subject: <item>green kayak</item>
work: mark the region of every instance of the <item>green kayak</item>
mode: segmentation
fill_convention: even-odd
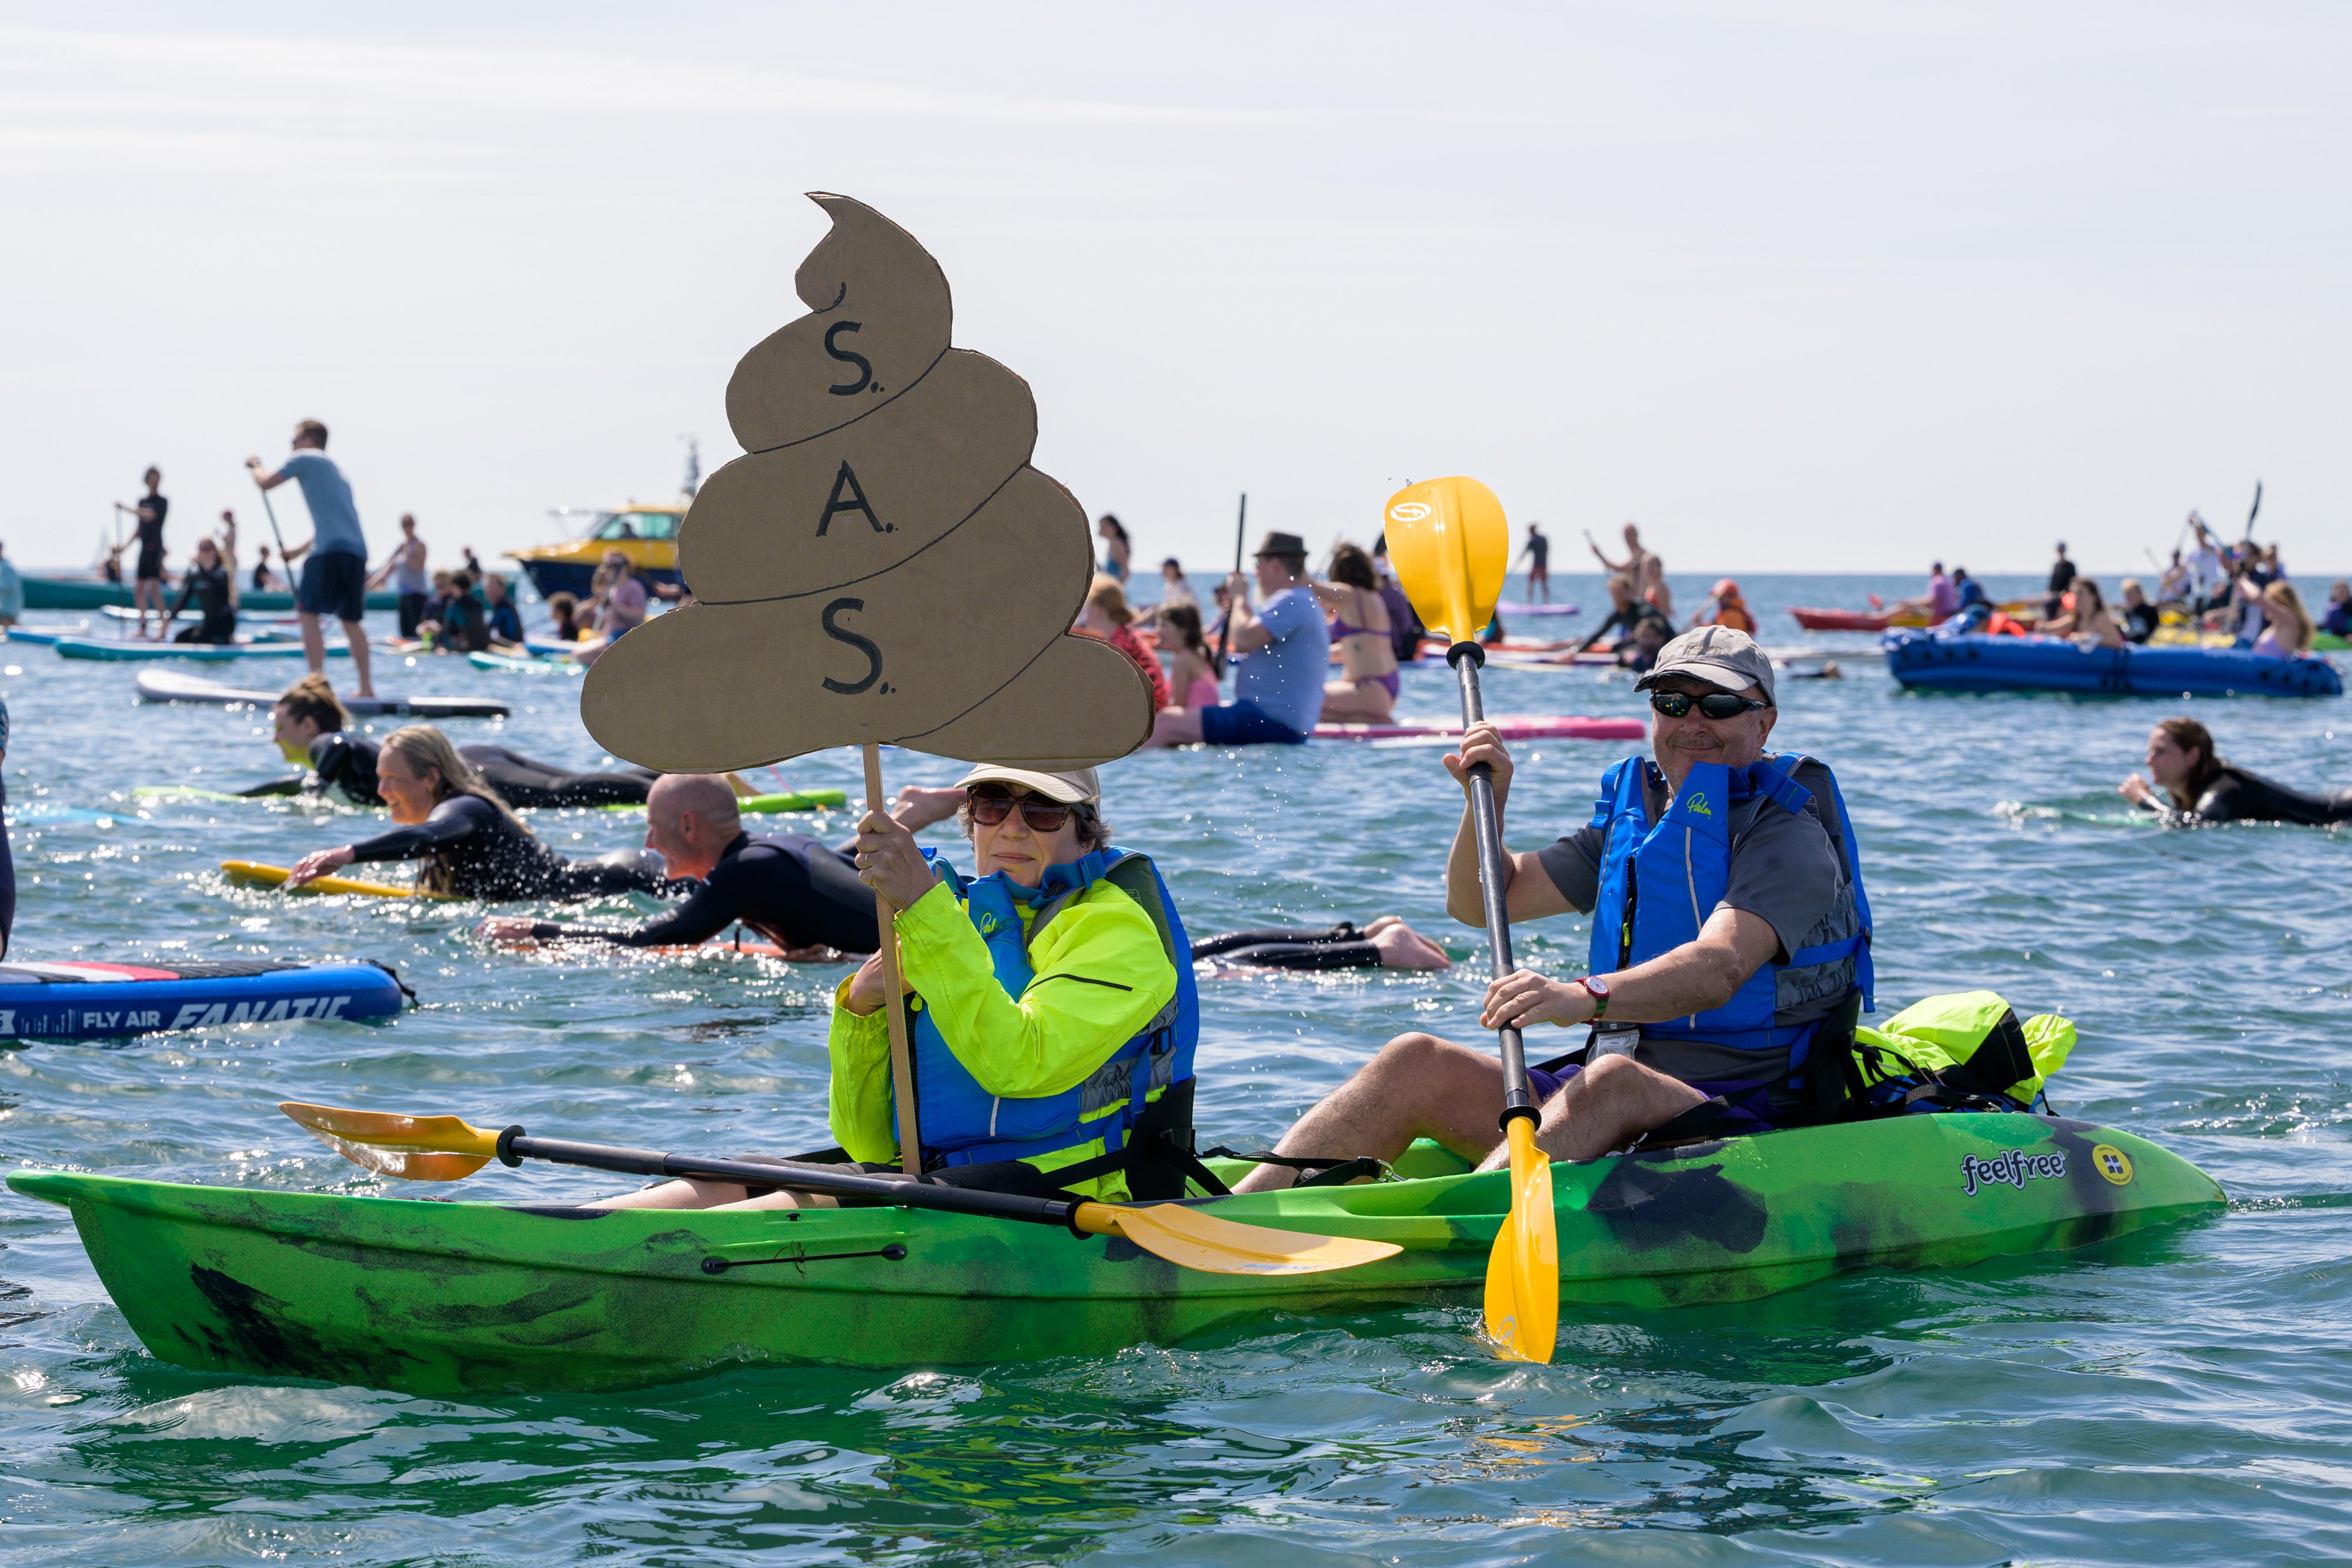
[[[1386,1240],[1404,1249],[1386,1260],[1339,1273],[1264,1277],[1185,1271],[1118,1239],[975,1217],[886,1207],[726,1213],[614,1211],[183,1186],[78,1173],[17,1171],[7,1181],[16,1191],[68,1207],[99,1274],[142,1341],[159,1359],[200,1370],[304,1377],[415,1392],[617,1386],[689,1377],[738,1362],[821,1363],[879,1368],[1107,1354],[1139,1342],[1168,1343],[1269,1313],[1363,1309],[1448,1297],[1473,1301],[1507,1202],[1507,1173],[1467,1175],[1444,1152],[1421,1145],[1400,1168],[1419,1178],[1204,1201],[1216,1214],[1254,1224]],[[1861,1267],[1958,1267],[1992,1257],[2073,1248],[2221,1207],[2218,1184],[2184,1160],[2141,1138],[2080,1122],[2017,1113],[1937,1114],[1768,1134],[1554,1167],[1564,1305],[1664,1306],[1749,1300]]]

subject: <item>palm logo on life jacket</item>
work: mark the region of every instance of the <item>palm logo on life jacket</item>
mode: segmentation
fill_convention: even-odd
[[[1097,883],[1109,882],[1150,915],[1176,974],[1176,991],[1169,1004],[1081,1083],[1056,1095],[1015,1099],[991,1095],[959,1060],[939,1030],[933,1009],[910,1002],[912,1055],[925,1164],[963,1165],[1034,1158],[1102,1140],[1106,1154],[1119,1154],[1150,1105],[1182,1106],[1179,1138],[1187,1138],[1200,1012],[1189,939],[1165,883],[1149,856],[1111,847],[1047,869],[1037,889],[1024,888],[1001,873],[968,881],[927,849],[934,874],[955,894],[989,950],[997,984],[1017,1001],[1035,978],[1028,953],[1057,913]],[[1021,910],[1035,911],[1024,932]]]
[[[1628,758],[1606,773],[1591,825],[1604,835],[1589,955],[1590,970],[1597,975],[1633,967],[1691,942],[1729,890],[1731,811],[1716,808],[1756,798],[1759,810],[1804,810],[1813,793],[1793,780],[1797,768],[1815,759],[1790,752],[1736,770],[1718,764],[1696,763],[1657,824],[1647,823],[1643,785],[1655,769],[1649,758]],[[1786,964],[1766,963],[1721,1008],[1641,1027],[1645,1060],[1687,1081],[1783,1082],[1801,1067],[1816,1025],[1775,1028],[1782,974],[1853,961],[1853,989],[1861,992],[1865,1011],[1874,1009],[1871,921],[1853,831],[1833,777],[1824,768],[1853,901],[1855,929],[1852,936],[1790,954]]]

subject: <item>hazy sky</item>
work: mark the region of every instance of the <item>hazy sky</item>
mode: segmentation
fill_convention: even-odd
[[[2264,527],[2301,576],[2352,564],[2352,291],[2347,291],[2352,11],[2339,5],[1218,5],[40,6],[0,12],[1,446],[12,487],[0,534],[19,561],[81,564],[148,461],[165,468],[181,556],[194,519],[254,502],[240,458],[281,454],[295,418],[325,419],[379,554],[408,509],[436,546],[495,549],[549,538],[546,509],[672,495],[690,431],[710,467],[732,455],[722,391],[739,355],[801,309],[790,277],[824,226],[803,190],[844,191],[887,212],[932,249],[956,291],[956,339],[1026,376],[1040,405],[1038,465],[1131,526],[1140,552],[1212,568],[1230,551],[1235,492],[1250,492],[1252,527],[1368,538],[1394,485],[1450,471],[1485,478],[1513,515],[1569,537],[1637,518],[1675,570],[2038,569],[2060,535],[2095,570],[2144,565],[2192,506],[2234,527],[2262,477]]]

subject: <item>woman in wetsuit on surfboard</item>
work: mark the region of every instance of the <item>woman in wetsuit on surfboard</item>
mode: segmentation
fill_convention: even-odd
[[[385,737],[377,760],[376,784],[396,826],[391,831],[357,842],[312,852],[295,864],[286,884],[289,889],[352,863],[416,860],[425,862],[418,883],[425,891],[485,900],[583,899],[630,892],[662,894],[670,890],[656,863],[642,852],[627,851],[589,861],[572,862],[537,839],[440,731],[429,726],[407,726]]]
[[[380,744],[349,730],[349,716],[323,675],[310,674],[287,690],[273,707],[274,740],[289,761],[306,764],[309,772],[237,791],[247,798],[297,795],[307,791],[331,794],[350,804],[374,808],[385,803],[377,787]],[[509,807],[525,808],[644,804],[656,774],[647,769],[573,773],[495,746],[473,745],[457,748],[471,768]]]
[[[2199,826],[2234,821],[2255,821],[2320,826],[2352,822],[2352,789],[2321,793],[2293,789],[2219,758],[2208,729],[2193,718],[2177,717],[2160,721],[2149,737],[2146,759],[2153,785],[2135,772],[2118,789],[2126,799],[2153,811],[2166,826]]]

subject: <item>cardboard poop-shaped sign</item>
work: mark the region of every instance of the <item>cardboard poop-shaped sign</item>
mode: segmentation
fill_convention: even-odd
[[[1055,769],[1096,765],[1129,753],[1149,738],[1154,711],[1141,671],[1108,643],[1069,634],[1093,572],[1086,513],[1062,485],[1028,465],[1037,425],[1028,384],[992,358],[950,347],[950,298],[941,268],[909,235],[870,208],[840,195],[812,193],[835,225],[796,273],[795,290],[812,310],[759,344],[740,363],[727,391],[730,424],[747,455],[715,471],[693,502],[679,532],[679,571],[698,601],[651,620],[609,648],[588,672],[581,704],[586,727],[613,755],[663,771],[714,771],[756,766],[839,745],[885,742],[972,761],[1025,762]]]

